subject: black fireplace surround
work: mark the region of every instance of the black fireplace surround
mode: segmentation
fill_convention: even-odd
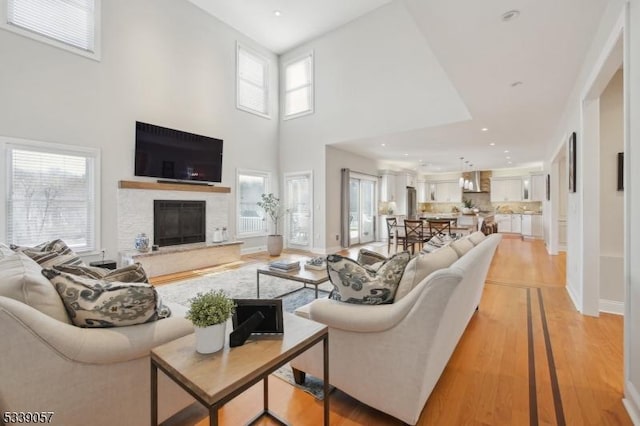
[[[161,246],[166,246],[193,243],[202,242],[206,242],[206,201],[157,200],[154,200],[154,244]]]

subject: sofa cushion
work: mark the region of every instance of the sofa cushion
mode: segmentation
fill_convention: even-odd
[[[474,245],[470,240],[469,237],[465,237],[457,240],[451,243],[449,246],[455,250],[459,257],[461,257],[475,246]]]
[[[148,283],[148,278],[145,271],[140,263],[133,263],[133,264],[117,269],[113,270],[97,267],[77,265],[57,265],[52,268],[58,271],[85,277],[87,278],[100,279],[111,282],[117,281],[122,282],[131,282]]]
[[[483,232],[479,231],[476,231],[469,236],[469,240],[474,244],[474,246],[479,244],[481,242],[486,238],[486,236]]]
[[[410,257],[409,252],[403,252],[394,255],[381,265],[377,272],[370,270],[349,258],[334,254],[327,257],[328,274],[335,291],[331,294],[334,299],[349,303],[360,304],[377,304],[392,303],[399,282]]]
[[[430,253],[420,253],[412,259],[408,264],[398,286],[395,297],[394,302],[400,300],[404,297],[425,278],[433,272],[440,269],[447,268],[459,258],[457,252],[448,245]]]
[[[371,265],[379,263],[387,260],[387,257],[383,255],[373,251],[362,248],[360,249],[358,254],[357,261],[360,265]]]
[[[63,302],[52,284],[41,273],[42,268],[34,261],[22,253],[11,252],[13,254],[0,256],[0,295],[11,298],[28,305],[41,312],[59,321],[69,324],[71,323],[65,309]]]
[[[9,247],[2,243],[0,243],[0,259],[15,254],[15,252],[9,248]]]
[[[57,271],[53,269],[43,269],[42,273],[52,282],[62,299],[73,324],[82,327],[110,327],[134,325],[153,321],[170,316],[170,310],[162,304],[161,300],[153,286],[146,283],[134,283],[112,282],[100,279],[98,280]]]
[[[38,263],[43,268],[49,268],[58,265],[84,265],[80,257],[70,248],[62,240],[58,239],[38,245],[34,247],[25,247],[12,245],[11,247],[13,250],[21,252],[28,256]]]

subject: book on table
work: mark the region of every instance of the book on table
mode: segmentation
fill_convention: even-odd
[[[298,267],[290,268],[280,268],[275,266],[269,265],[269,269],[273,271],[286,272],[284,273],[290,272],[294,272],[299,270],[300,269],[299,265]]]
[[[292,270],[299,269],[300,267],[300,262],[298,261],[282,260],[278,260],[269,263],[269,267],[278,269],[283,270]]]

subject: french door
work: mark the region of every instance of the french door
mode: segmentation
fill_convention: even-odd
[[[285,222],[285,234],[287,247],[310,250],[312,248],[313,222],[312,211],[313,213],[313,198],[312,200],[313,189],[312,172],[298,172],[284,174],[285,197],[285,201],[284,205],[286,209]]]
[[[376,193],[377,181],[372,178],[352,174],[349,181],[350,191],[349,227],[350,245],[368,243],[374,241],[375,237],[375,229],[376,211],[375,207],[376,201]]]

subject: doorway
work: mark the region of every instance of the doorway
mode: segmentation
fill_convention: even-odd
[[[313,211],[313,201],[312,197],[313,189],[312,171],[306,172],[285,173],[284,178],[286,212],[285,219],[285,235],[287,247],[305,250],[311,250],[313,243],[312,239],[313,231],[312,227],[313,221],[312,213]]]
[[[349,226],[350,244],[366,244],[374,241],[375,237],[375,212],[377,184],[377,180],[363,176],[352,174],[349,181],[350,196],[349,213]]]

